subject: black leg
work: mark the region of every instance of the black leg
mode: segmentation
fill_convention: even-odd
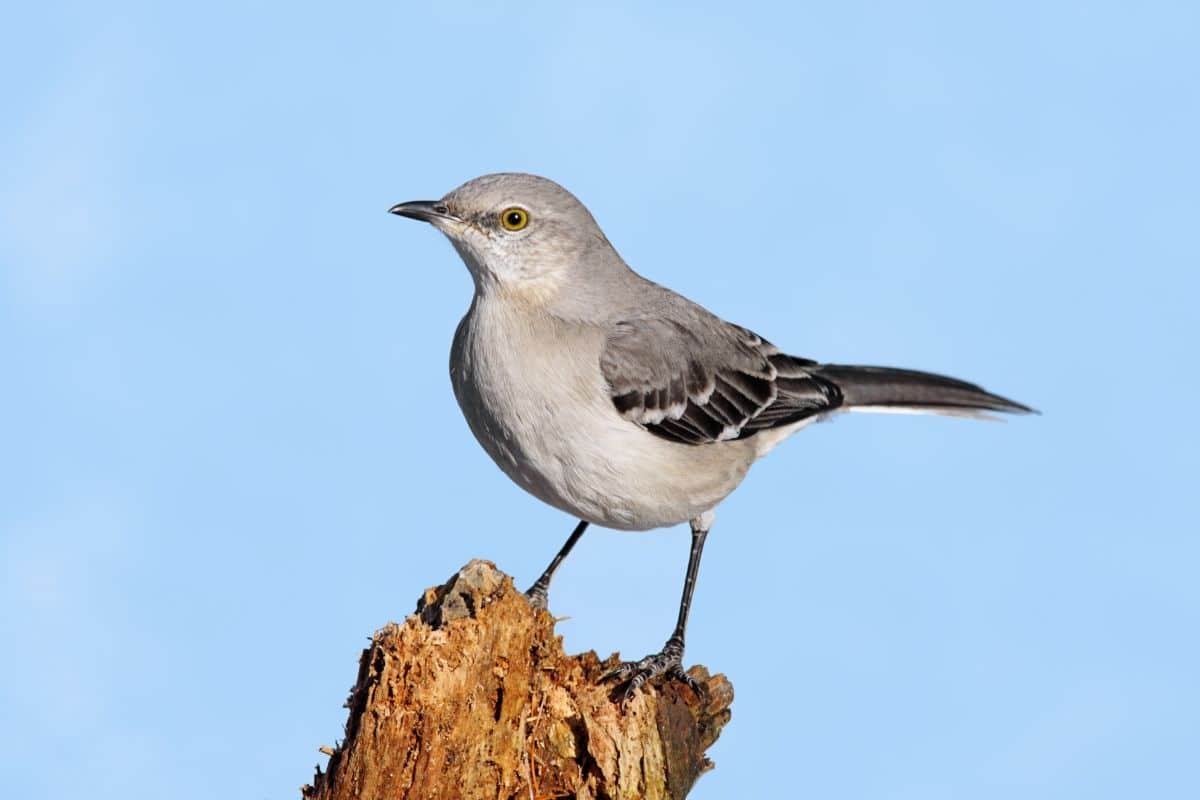
[[[589,525],[588,521],[580,521],[567,540],[554,557],[543,573],[525,593],[532,605],[543,610],[547,609],[548,597],[548,590],[552,577],[563,560],[570,552]]]
[[[689,558],[676,626],[661,652],[645,657],[639,661],[622,663],[604,676],[603,680],[616,679],[626,683],[625,689],[620,695],[623,708],[636,691],[649,680],[660,675],[681,681],[698,690],[698,683],[683,670],[682,663],[687,622],[703,549],[711,517],[707,517],[692,521],[692,537]]]
[[[692,526],[692,540],[684,586],[681,598],[676,627],[670,641],[678,641],[680,651],[682,652],[686,627],[696,581],[698,574],[702,553],[708,530]]]

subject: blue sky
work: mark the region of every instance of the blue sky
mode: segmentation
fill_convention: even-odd
[[[473,441],[453,401],[446,370],[449,340],[471,294],[467,273],[438,234],[384,213],[396,201],[436,197],[481,172],[522,169],[553,177],[582,197],[632,266],[803,357],[929,369],[970,379],[1045,411],[1001,426],[955,420],[857,416],[810,428],[776,450],[720,509],[699,582],[686,659],[729,674],[737,690],[733,719],[693,797],[1105,798],[1196,796],[1200,675],[1195,347],[1200,165],[1199,17],[1193,4],[1040,3],[578,5],[531,3],[431,4],[26,4],[9,10],[0,40],[0,362],[8,388],[0,397],[0,716],[0,770],[10,797],[180,798],[293,796],[342,729],[344,700],[364,638],[473,556],[491,558],[523,584],[533,579],[573,524],[512,486]],[[590,531],[558,576],[550,598],[568,649],[641,655],[659,647],[672,626],[688,543],[682,528],[643,535]]]

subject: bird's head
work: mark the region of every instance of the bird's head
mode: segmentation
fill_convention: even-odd
[[[479,291],[497,290],[512,295],[549,299],[568,285],[589,282],[611,270],[627,270],[586,207],[567,190],[546,178],[520,173],[498,173],[475,178],[436,201],[414,201],[396,204],[390,212],[430,223],[448,237],[472,273]]]

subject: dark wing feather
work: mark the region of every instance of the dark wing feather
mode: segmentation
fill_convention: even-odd
[[[614,405],[621,415],[658,436],[679,443],[696,445],[751,436],[762,430],[792,423],[839,407],[842,397],[836,386],[814,374],[815,362],[788,356],[748,330],[714,319],[698,319],[691,325],[661,317],[639,317],[618,322],[608,336],[601,358],[601,370],[609,385]]]

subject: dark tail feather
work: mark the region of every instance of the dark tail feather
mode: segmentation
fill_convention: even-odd
[[[910,370],[879,367],[835,365],[820,365],[816,371],[817,375],[835,384],[843,395],[845,407],[852,408],[902,411],[906,410],[948,414],[980,412],[1037,413],[1030,407],[988,392],[976,385],[945,376]]]

